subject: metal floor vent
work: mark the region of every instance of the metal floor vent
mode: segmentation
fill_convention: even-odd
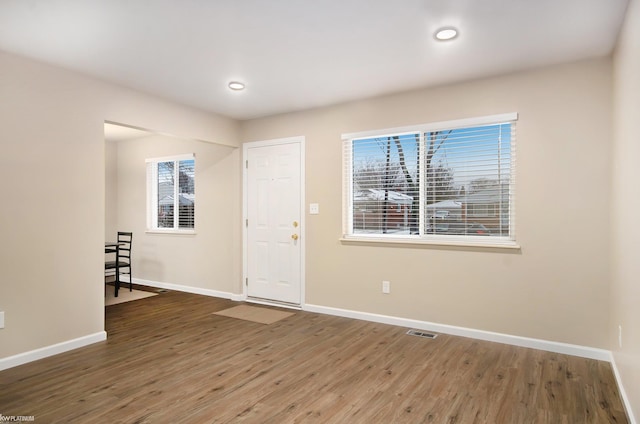
[[[409,329],[406,334],[416,336],[432,339],[434,339],[438,336],[435,334],[426,332],[418,330],[413,329]]]
[[[159,289],[155,291],[158,293],[166,293],[169,291],[165,289]]]

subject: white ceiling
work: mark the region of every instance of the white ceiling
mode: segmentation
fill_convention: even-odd
[[[629,0],[182,0],[0,0],[0,49],[62,66],[189,105],[238,119],[247,119],[363,98],[394,92],[501,74],[529,68],[611,54]],[[453,42],[436,42],[432,36],[436,28],[451,25],[458,27],[461,35]],[[226,86],[230,80],[243,80],[248,87],[242,92],[232,92]]]

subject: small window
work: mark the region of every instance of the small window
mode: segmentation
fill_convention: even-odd
[[[477,204],[473,205],[471,203],[468,207],[468,215],[474,217],[490,217],[490,210],[493,211],[493,205],[489,204]]]
[[[181,155],[181,156],[147,159],[147,230],[152,231],[177,232],[192,232],[195,228],[195,154]]]
[[[498,244],[515,245],[514,220],[515,129],[517,117],[515,113],[385,130],[343,135],[344,179],[344,239],[395,241],[401,240],[439,243],[443,241],[494,245]]]

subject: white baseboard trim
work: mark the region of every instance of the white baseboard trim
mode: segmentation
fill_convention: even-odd
[[[616,364],[615,359],[613,352],[610,352],[610,356],[609,361],[611,365],[622,401],[626,410],[628,421],[629,419],[629,424],[637,424],[633,412],[630,401],[623,386],[621,378]]]
[[[302,310],[319,313],[406,327],[465,337],[548,351],[610,362],[611,352],[607,350],[558,342],[530,338],[449,325],[417,320],[377,314],[303,303]],[[148,286],[228,299],[236,301],[243,301],[247,300],[243,295],[176,284],[159,282],[133,278],[134,283]]]
[[[237,294],[226,292],[189,286],[177,284],[160,282],[149,280],[134,278],[132,283],[142,285],[170,290],[179,291],[207,296],[222,298],[237,301],[241,301],[245,299],[241,294]]]
[[[59,343],[41,348],[0,359],[0,371],[11,368],[44,358],[62,353],[102,341],[106,340],[107,336],[106,330],[96,333]]]
[[[302,309],[307,311],[363,320],[441,333],[507,344],[565,354],[593,359],[606,361],[610,361],[610,351],[601,349],[524,337],[486,331],[416,320],[376,314],[342,309],[309,304],[305,304]]]

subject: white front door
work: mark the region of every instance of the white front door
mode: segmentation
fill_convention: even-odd
[[[246,167],[246,274],[247,296],[253,299],[281,302],[297,305],[301,305],[301,245],[302,205],[301,138],[290,142],[268,145],[253,142],[245,149]]]

